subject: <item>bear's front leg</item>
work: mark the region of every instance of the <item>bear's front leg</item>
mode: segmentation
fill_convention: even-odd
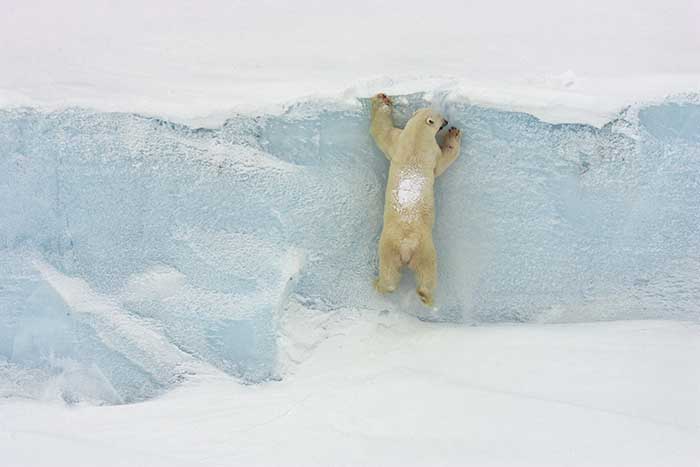
[[[377,145],[389,160],[391,160],[391,155],[401,132],[402,131],[394,127],[392,117],[392,100],[385,94],[381,93],[374,96],[371,100],[372,107],[371,112],[371,118],[370,133],[373,137]]]
[[[459,155],[461,144],[461,131],[454,127],[450,127],[441,148],[442,153],[437,162],[435,170],[435,176],[439,176],[456,160]]]

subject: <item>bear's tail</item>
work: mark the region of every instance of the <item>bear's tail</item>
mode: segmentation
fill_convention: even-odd
[[[417,236],[410,236],[401,240],[400,243],[399,250],[402,263],[405,265],[409,263],[414,255],[419,243]]]

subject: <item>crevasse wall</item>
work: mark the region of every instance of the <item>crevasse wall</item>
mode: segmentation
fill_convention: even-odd
[[[369,139],[367,102],[351,107],[310,102],[297,105],[281,115],[234,116],[218,129],[198,129],[137,115],[72,109],[51,114],[25,109],[0,112],[0,393],[117,403],[147,398],[189,374],[223,370],[250,382],[279,377],[276,364],[279,317],[290,299],[321,313],[339,308],[399,309],[426,319],[470,323],[508,321],[550,322],[650,318],[697,320],[700,316],[700,106],[691,98],[626,111],[601,129],[583,125],[549,125],[529,115],[448,102],[436,104],[464,134],[461,158],[437,182],[435,239],[438,252],[440,281],[435,311],[424,309],[415,298],[411,273],[405,275],[400,292],[379,298],[370,286],[377,267],[376,246],[381,227],[384,185],[388,164]],[[402,125],[416,107],[429,105],[416,95],[397,99],[397,122]]]

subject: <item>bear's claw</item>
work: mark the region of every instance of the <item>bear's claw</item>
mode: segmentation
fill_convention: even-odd
[[[387,95],[383,93],[380,93],[375,96],[379,100],[386,105],[392,105],[392,101],[391,100]]]

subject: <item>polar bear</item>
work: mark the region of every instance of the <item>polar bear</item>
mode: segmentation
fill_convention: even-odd
[[[370,133],[378,146],[390,162],[390,166],[385,196],[384,221],[379,244],[379,275],[374,284],[380,293],[389,293],[395,290],[400,280],[402,266],[407,266],[416,273],[417,293],[424,305],[432,306],[437,277],[436,253],[432,237],[432,230],[434,222],[434,178],[442,174],[457,158],[460,150],[461,131],[453,127],[449,129],[441,148],[436,141],[436,135],[448,122],[440,114],[427,108],[416,111],[403,130],[394,127],[392,119],[392,101],[384,94],[380,93],[372,98]]]

